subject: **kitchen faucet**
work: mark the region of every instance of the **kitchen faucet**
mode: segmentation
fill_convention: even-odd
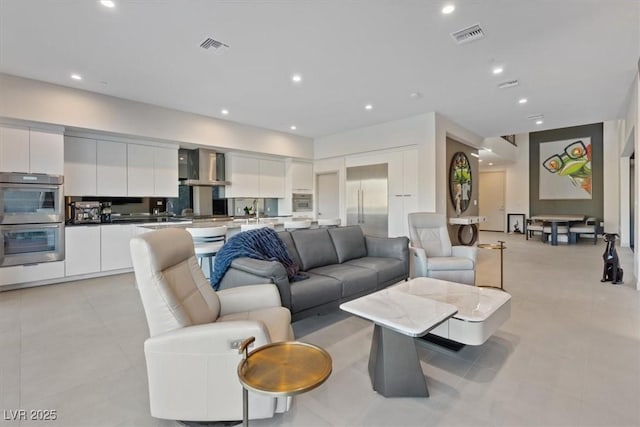
[[[252,205],[253,205],[253,209],[255,213],[256,223],[259,222],[259,214],[258,203],[257,199],[254,199]]]

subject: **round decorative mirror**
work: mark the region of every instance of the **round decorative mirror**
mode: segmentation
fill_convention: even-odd
[[[470,163],[467,156],[462,152],[456,152],[453,157],[450,165],[449,176],[449,189],[451,200],[456,211],[456,214],[459,215],[469,207],[472,189],[472,175]]]

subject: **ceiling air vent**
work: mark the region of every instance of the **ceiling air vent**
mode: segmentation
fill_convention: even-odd
[[[474,41],[485,37],[484,32],[478,23],[472,26],[452,33],[451,35],[457,44],[462,44]]]
[[[229,49],[229,45],[226,44],[217,40],[210,38],[206,38],[200,45],[201,48],[209,50],[209,49],[213,49],[214,53],[221,54],[225,52],[225,51]]]
[[[541,114],[533,114],[535,115],[531,115],[527,116],[527,119],[530,120],[541,120],[545,117]]]
[[[502,89],[514,87],[518,85],[519,84],[518,80],[510,80],[512,81],[507,81],[503,82],[498,85],[498,88]]]

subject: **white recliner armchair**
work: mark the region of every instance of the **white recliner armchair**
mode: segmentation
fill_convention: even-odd
[[[236,347],[244,339],[254,335],[256,347],[272,342],[293,340],[290,311],[282,306],[277,288],[273,284],[244,286],[218,292],[214,291],[198,265],[191,236],[186,230],[169,228],[140,235],[131,240],[130,245],[136,279],[149,326],[150,337],[143,343],[147,367],[151,415],[157,418],[188,421],[229,421],[242,419],[242,389],[237,376],[237,367],[242,357]],[[274,412],[284,412],[289,409],[290,398],[277,398],[249,392],[249,412],[252,419],[273,417]]]
[[[444,215],[433,213],[418,212],[409,214],[410,250],[411,268],[410,277],[429,277],[471,285],[475,285],[475,273],[477,249],[475,246],[452,246],[449,236],[446,219]]]

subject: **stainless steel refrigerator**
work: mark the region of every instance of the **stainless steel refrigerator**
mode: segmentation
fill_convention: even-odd
[[[352,167],[348,167],[346,175],[347,225],[360,225],[365,235],[384,237],[388,236],[388,175],[387,164],[381,164]]]

